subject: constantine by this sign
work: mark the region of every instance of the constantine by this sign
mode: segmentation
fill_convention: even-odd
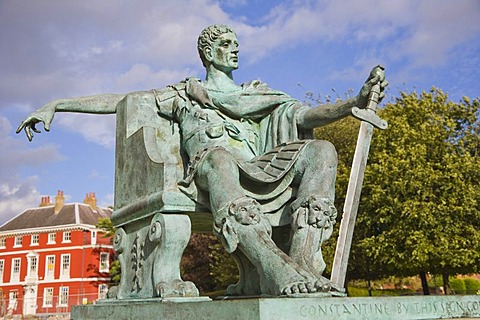
[[[480,296],[478,299],[474,296],[457,297],[422,297],[422,300],[417,297],[379,297],[374,300],[362,298],[344,299],[328,299],[316,300],[315,303],[306,303],[299,305],[296,310],[298,319],[320,319],[326,316],[334,316],[340,319],[382,319],[417,319],[420,317],[430,318],[471,317],[476,317],[480,316]]]

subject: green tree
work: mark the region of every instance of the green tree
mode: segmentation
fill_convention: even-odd
[[[209,248],[216,240],[214,236],[210,234],[193,233],[182,257],[181,266],[182,278],[185,280],[194,282],[200,292],[209,292],[215,290],[215,282],[210,271],[210,264],[212,260],[211,253]]]
[[[376,265],[393,275],[410,275],[428,272],[442,274],[448,285],[448,275],[478,271],[480,259],[480,189],[478,183],[480,176],[479,143],[479,100],[464,99],[458,103],[449,102],[447,94],[435,88],[429,92],[402,94],[395,102],[387,104],[380,116],[389,122],[389,129],[375,132],[366,173],[355,233],[354,254],[361,252]]]
[[[182,258],[181,267],[183,279],[194,282],[201,293],[225,290],[229,285],[238,282],[238,269],[232,257],[226,251],[216,237],[211,234],[193,233]]]
[[[108,218],[99,218],[96,227],[103,230],[103,237],[113,239],[116,231],[116,229],[113,225],[112,221]],[[120,263],[116,256],[115,256],[110,265],[110,269],[111,285],[118,285],[120,281],[121,276],[121,272]]]

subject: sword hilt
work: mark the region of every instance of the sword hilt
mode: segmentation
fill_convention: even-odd
[[[360,120],[365,121],[380,129],[384,130],[388,127],[388,123],[376,115],[376,109],[378,105],[381,91],[381,87],[380,83],[385,80],[385,76],[384,67],[379,65],[373,69],[368,79],[372,79],[378,76],[379,77],[378,81],[372,88],[369,94],[367,105],[363,110],[356,107],[352,108],[352,115],[356,118]]]

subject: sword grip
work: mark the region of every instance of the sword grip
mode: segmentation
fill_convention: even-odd
[[[372,88],[369,95],[367,105],[365,109],[375,111],[378,105],[380,93],[380,84],[375,84]]]

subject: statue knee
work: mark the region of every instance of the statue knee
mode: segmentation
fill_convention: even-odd
[[[232,164],[236,164],[235,158],[234,158],[230,152],[222,148],[216,148],[209,151],[208,152],[205,156],[204,160],[202,161],[205,163],[210,167],[214,169],[218,169],[223,168]]]
[[[324,161],[330,161],[336,165],[338,160],[337,159],[337,153],[335,147],[331,142],[324,140],[315,140],[311,142],[306,146],[308,156],[311,156],[312,158],[321,159]]]
[[[232,174],[238,171],[238,168],[235,159],[230,152],[222,148],[216,148],[208,151],[204,156],[199,166],[199,173],[203,176],[207,176],[215,172],[220,173],[227,174],[225,173]]]

